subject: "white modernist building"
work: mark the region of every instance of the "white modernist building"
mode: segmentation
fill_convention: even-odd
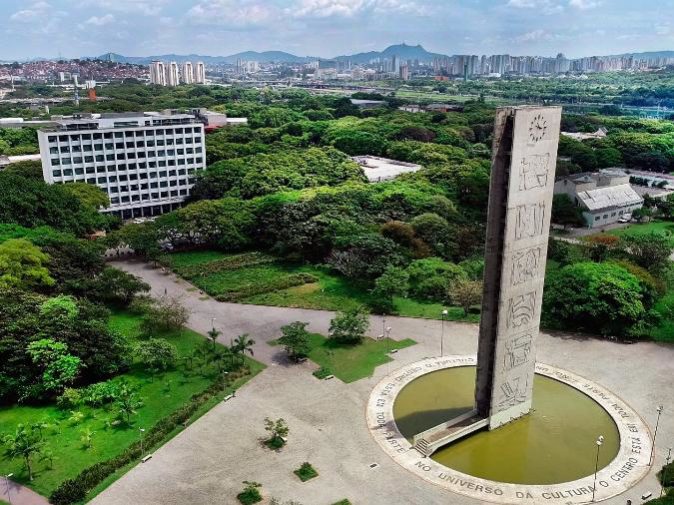
[[[203,62],[197,62],[194,68],[194,82],[197,84],[206,84],[206,77],[205,66]]]
[[[192,62],[183,62],[181,72],[182,82],[185,84],[192,84],[194,81],[194,74]]]
[[[173,61],[175,62],[171,62],[167,68],[167,86],[178,86],[180,79],[179,73],[178,66],[177,62]]]
[[[164,86],[167,84],[166,77],[166,72],[165,67],[163,62],[159,61],[153,61],[150,65],[150,83],[153,84]]]
[[[588,227],[591,228],[604,226],[618,221],[623,215],[630,215],[633,211],[642,207],[644,200],[632,187],[629,182],[630,176],[620,169],[605,169],[597,173],[586,173],[564,178],[556,182],[554,188],[554,194],[566,194],[582,211]]]
[[[53,119],[56,126],[38,131],[38,136],[44,179],[48,184],[78,182],[94,184],[104,190],[110,198],[110,207],[104,211],[114,213],[125,219],[134,217],[155,215],[175,209],[186,199],[195,180],[195,174],[206,167],[204,124],[194,114],[145,112],[139,113],[104,114]]]

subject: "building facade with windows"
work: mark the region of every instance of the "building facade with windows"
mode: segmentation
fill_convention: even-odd
[[[50,184],[77,182],[94,184],[106,192],[110,199],[110,207],[103,211],[113,213],[125,219],[136,217],[157,215],[177,208],[188,196],[197,173],[206,167],[204,124],[193,114],[144,112],[140,113],[102,114],[54,119],[55,127],[38,130],[38,135],[44,180]]]
[[[597,228],[618,222],[624,216],[631,216],[632,212],[642,207],[645,200],[630,186],[630,176],[620,169],[604,169],[597,173],[584,173],[562,178],[556,181],[554,188],[554,194],[565,194],[581,209],[588,228]]]

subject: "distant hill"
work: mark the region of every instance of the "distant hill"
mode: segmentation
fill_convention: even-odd
[[[85,57],[81,59],[95,59],[144,65],[148,65],[153,60],[182,62],[187,61],[202,61],[207,64],[235,64],[238,59],[263,63],[277,62],[282,63],[307,63],[319,59],[318,57],[300,56],[281,51],[266,51],[262,52],[246,51],[226,56],[211,56],[192,54],[187,55],[169,54],[146,56],[126,56],[114,53],[108,53],[95,57]],[[403,60],[418,60],[429,64],[434,58],[447,56],[443,54],[429,52],[420,45],[408,45],[403,43],[389,46],[382,51],[376,51],[364,52],[351,55],[343,55],[332,58],[322,58],[343,61],[350,61],[355,64],[363,64],[376,59],[391,59],[394,55]],[[654,51],[650,52],[630,53],[619,55],[614,55],[615,57],[632,56],[637,59],[645,59],[652,60],[660,58],[674,58],[674,51]]]
[[[146,65],[155,60],[166,61],[175,61],[179,63],[186,61],[202,61],[206,64],[222,64],[224,63],[235,64],[238,59],[256,61],[263,63],[275,62],[284,63],[305,63],[316,60],[318,58],[302,57],[280,51],[267,51],[263,52],[247,51],[227,56],[211,56],[192,54],[187,55],[169,54],[146,56],[126,56],[114,53],[108,53],[95,57],[87,57],[82,59],[97,59],[107,61],[113,61],[121,63],[129,63],[142,65]]]
[[[334,59],[341,61],[350,61],[357,64],[366,63],[377,58],[383,59],[384,58],[390,59],[394,56],[398,57],[402,60],[418,60],[421,62],[431,62],[434,58],[446,56],[441,54],[428,52],[420,45],[412,46],[404,44],[392,45],[380,52],[374,51],[349,55],[340,56]]]

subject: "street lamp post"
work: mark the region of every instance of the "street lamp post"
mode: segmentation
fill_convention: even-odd
[[[604,437],[600,435],[596,441],[597,450],[596,451],[596,457],[595,466],[594,479],[592,499],[592,502],[596,501],[595,500],[596,485],[598,468],[598,462],[599,458],[600,448],[602,446],[604,439]]]
[[[651,452],[649,460],[649,466],[653,464],[653,459],[656,440],[657,436],[660,417],[664,409],[663,405],[659,405],[656,410],[657,410],[657,417],[656,424],[654,432],[653,443],[651,448]]]
[[[140,437],[141,455],[141,460],[142,460],[144,456],[143,439],[143,435],[145,431],[145,429],[143,428],[139,428]]]
[[[448,314],[448,310],[444,309],[441,314],[441,339],[440,343],[441,357],[445,356],[444,355],[444,324],[445,318]]]
[[[13,477],[13,473],[8,473],[10,474],[4,475],[6,486],[6,492],[8,500],[9,505],[13,504],[12,503],[10,491],[9,478]]]
[[[661,498],[664,494],[665,483],[668,471],[667,467],[669,464],[671,460],[671,454],[672,450],[671,446],[668,450],[668,455],[666,459],[666,463],[662,470],[661,485],[661,492],[660,496]]]

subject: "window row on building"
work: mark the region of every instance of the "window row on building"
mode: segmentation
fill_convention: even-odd
[[[119,161],[123,161],[146,158],[146,153],[131,153],[110,153],[112,154],[80,157],[76,157],[50,158],[52,166],[70,165],[87,164],[96,162],[101,163]],[[157,159],[146,162],[135,163],[129,163],[128,166],[131,170],[137,167],[141,169],[169,166],[201,164],[204,159],[201,157],[186,157],[193,153],[177,153],[183,158]],[[169,153],[161,156],[176,156],[176,153]],[[113,172],[115,165],[108,165]],[[127,164],[121,164],[117,166],[127,166]],[[152,156],[154,159],[158,156]]]
[[[89,140],[112,139],[140,137],[153,137],[165,135],[170,136],[195,133],[200,134],[202,130],[200,127],[184,127],[186,128],[164,129],[142,129],[111,132],[80,133],[74,134],[53,134],[48,136],[49,143],[74,141],[77,142]]]
[[[91,152],[95,151],[114,150],[145,149],[149,148],[169,146],[177,146],[197,144],[201,144],[201,137],[186,137],[184,138],[172,138],[148,141],[98,143],[77,145],[66,145],[52,146],[49,148],[50,154]]]

